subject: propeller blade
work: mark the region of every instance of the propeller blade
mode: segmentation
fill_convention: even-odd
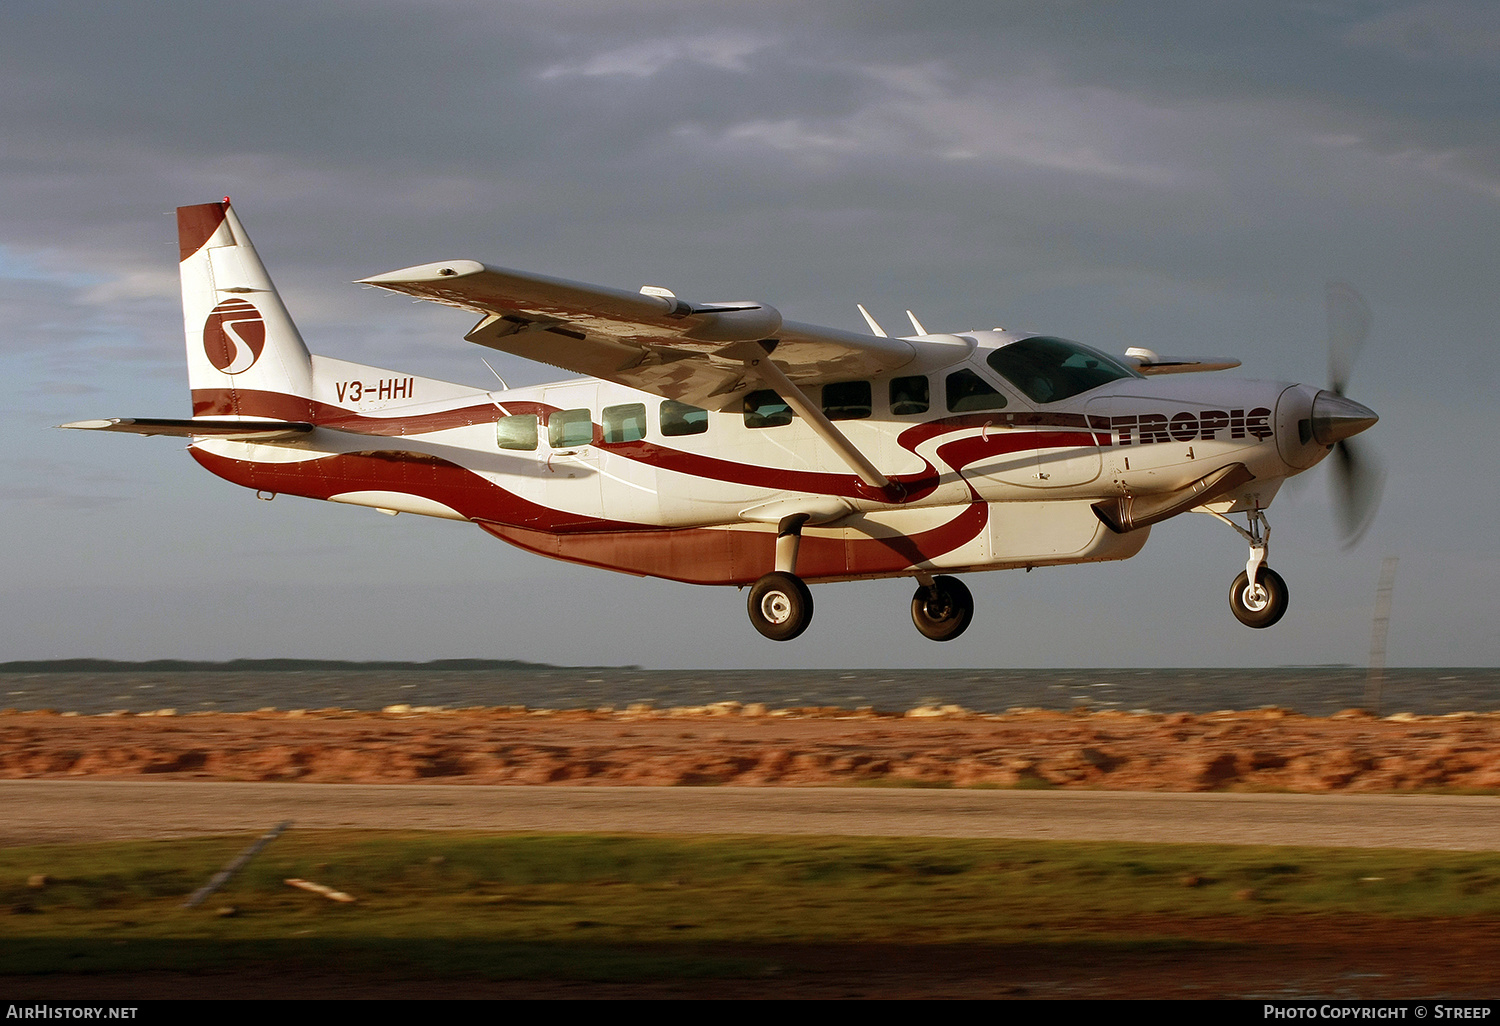
[[[1334,445],[1332,483],[1334,504],[1342,535],[1342,545],[1349,549],[1358,543],[1374,519],[1383,491],[1386,475],[1379,462],[1367,447],[1344,438]]]
[[[1329,282],[1326,287],[1328,330],[1328,352],[1330,389],[1341,396],[1346,394],[1345,390],[1352,366],[1369,332],[1371,324],[1371,312],[1363,297],[1349,284],[1342,282]]]

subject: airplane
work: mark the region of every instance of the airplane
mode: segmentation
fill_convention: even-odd
[[[797,323],[759,302],[689,302],[656,285],[630,292],[452,259],[364,278],[360,284],[456,307],[479,317],[466,340],[586,377],[533,387],[483,389],[310,354],[228,198],[177,209],[191,418],[83,420],[62,427],[190,438],[191,456],[208,471],[268,498],[286,494],[467,522],[532,553],[629,574],[748,589],[748,617],[762,636],[782,642],[802,635],[813,615],[810,584],[895,577],[913,578],[912,622],[929,640],[950,641],[965,633],[975,610],[963,573],[1126,559],[1141,551],[1154,525],[1189,511],[1210,514],[1239,532],[1250,553],[1229,594],[1233,616],[1250,628],[1269,628],[1287,611],[1287,585],[1267,564],[1269,506],[1284,481],[1333,455],[1346,536],[1356,539],[1374,514],[1382,478],[1378,466],[1348,440],[1377,422],[1376,413],[1344,395],[1349,363],[1369,327],[1368,309],[1347,286],[1330,287],[1330,387],[1182,376],[1237,367],[1239,360],[1171,358],[1137,347],[1117,357],[1061,337],[1000,329],[931,333],[908,311],[914,335],[892,338],[861,305],[869,334]]]

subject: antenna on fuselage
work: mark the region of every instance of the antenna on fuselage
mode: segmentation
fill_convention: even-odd
[[[857,304],[857,308],[866,321],[873,334],[879,337],[889,337],[884,330],[862,304]]]
[[[485,358],[480,357],[481,361],[485,365],[501,384],[503,390],[509,391],[509,385],[505,380],[488,362]]]
[[[916,316],[911,310],[907,310],[906,313],[917,335],[927,335],[928,333]]]

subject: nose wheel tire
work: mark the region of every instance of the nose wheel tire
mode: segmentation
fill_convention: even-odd
[[[936,576],[931,587],[918,587],[912,601],[912,619],[918,631],[933,641],[947,641],[958,637],[966,630],[972,620],[974,605],[971,593],[961,580],[950,576]]]
[[[1261,566],[1258,571],[1256,585],[1252,589],[1247,572],[1241,572],[1235,580],[1230,593],[1231,608],[1236,618],[1242,623],[1252,628],[1267,628],[1278,622],[1286,611],[1288,603],[1288,592],[1286,584],[1279,574],[1267,567]]]
[[[758,632],[771,640],[786,641],[795,638],[805,631],[810,622],[813,611],[813,600],[808,586],[795,575],[783,572],[772,572],[761,577],[751,588],[747,605],[750,620]]]

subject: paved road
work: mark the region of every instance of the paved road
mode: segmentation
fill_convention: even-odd
[[[876,835],[1500,850],[1500,798],[1472,796],[1397,796],[825,788],[732,788],[279,784],[159,781],[0,780],[0,846],[107,839],[177,837],[262,830],[287,819],[299,828],[424,829],[502,831]]]

